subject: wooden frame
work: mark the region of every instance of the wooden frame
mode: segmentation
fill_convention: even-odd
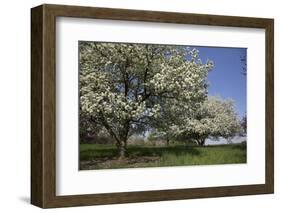
[[[106,204],[140,202],[184,199],[258,194],[273,193],[274,189],[274,23],[273,19],[207,15],[162,12],[116,9],[85,7],[54,5],[42,5],[31,9],[31,103],[31,177],[31,203],[37,206],[44,208],[74,206]],[[56,143],[55,139],[56,131],[56,101],[55,69],[56,59],[55,55],[56,49],[55,33],[57,16],[70,17],[104,19],[155,22],[221,26],[243,27],[254,28],[263,28],[266,32],[266,126],[266,173],[265,184],[236,186],[199,188],[189,189],[179,189],[152,191],[97,194],[83,195],[56,196],[56,156],[55,147]]]

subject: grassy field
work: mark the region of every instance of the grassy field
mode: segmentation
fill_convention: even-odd
[[[237,144],[221,145],[200,147],[196,146],[191,146],[177,145],[166,147],[140,146],[128,146],[128,154],[127,158],[121,161],[117,159],[117,151],[114,145],[88,144],[80,144],[80,170],[99,169],[128,168],[153,167],[172,166],[195,165],[227,164],[246,163],[246,142],[241,144]]]

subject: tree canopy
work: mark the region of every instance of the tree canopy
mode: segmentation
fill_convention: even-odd
[[[127,140],[131,135],[143,133],[153,129],[159,132],[164,132],[167,136],[173,134],[183,134],[204,137],[210,135],[214,136],[223,135],[227,136],[235,132],[236,124],[233,103],[216,98],[207,98],[208,89],[207,75],[213,66],[213,62],[208,60],[204,63],[200,60],[198,50],[184,46],[168,45],[136,44],[84,42],[79,42],[80,111],[81,118],[88,118],[93,124],[92,129],[103,129],[114,139],[121,158],[125,156],[126,152]]]

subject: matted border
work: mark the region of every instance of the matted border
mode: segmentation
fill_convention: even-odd
[[[274,23],[273,19],[207,15],[163,12],[133,10],[101,8],[55,5],[42,5],[31,9],[31,115],[31,203],[37,206],[44,208],[71,206],[105,204],[139,202],[183,199],[257,194],[273,193],[274,189],[274,31]],[[204,188],[162,190],[133,192],[111,193],[79,195],[56,196],[56,100],[56,31],[56,17],[70,17],[104,19],[134,21],[140,21],[187,24],[218,26],[244,27],[265,29],[266,33],[266,100],[266,139],[265,137],[266,147],[265,151],[266,159],[266,171],[265,184],[233,186],[210,187]]]

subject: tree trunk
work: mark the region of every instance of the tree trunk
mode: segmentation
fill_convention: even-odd
[[[166,146],[169,146],[170,142],[169,137],[167,137],[166,140]]]
[[[198,138],[197,143],[199,146],[204,146],[205,144],[205,139],[199,139]]]
[[[126,156],[127,152],[127,141],[122,141],[118,146],[117,144],[118,154],[118,158],[119,160],[123,160]]]
[[[205,144],[205,139],[202,139],[200,143],[200,146],[204,146]]]

